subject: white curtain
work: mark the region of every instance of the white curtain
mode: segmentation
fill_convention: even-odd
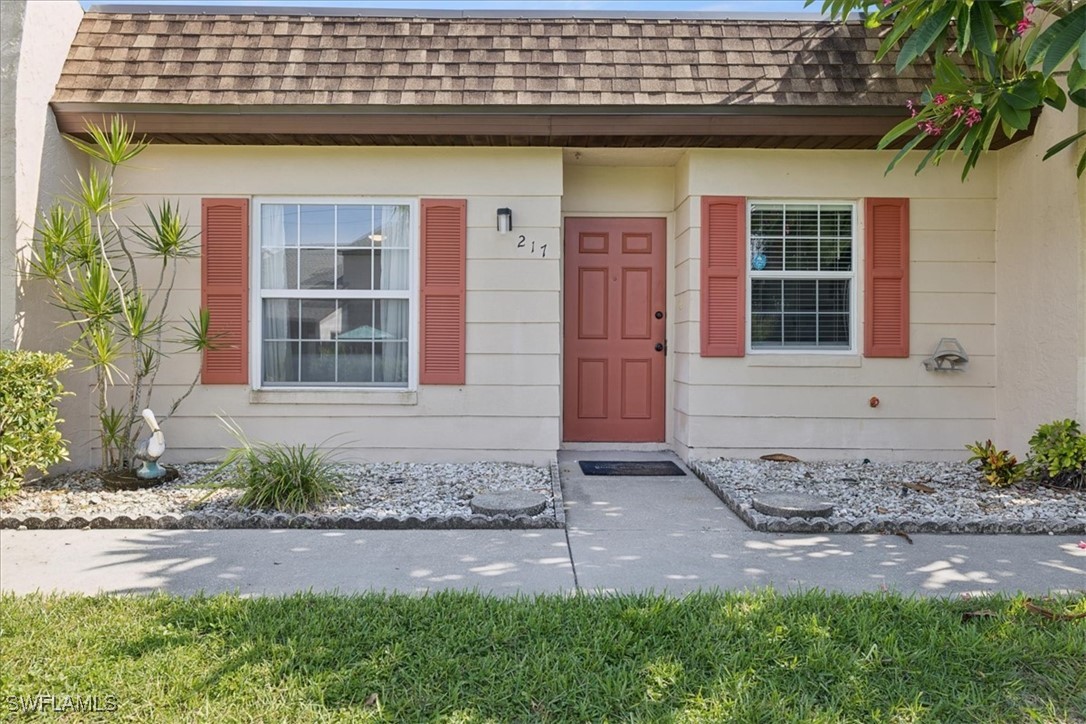
[[[409,246],[411,221],[409,207],[405,206],[383,207],[382,230],[383,236],[381,262],[381,289],[409,290],[410,251]],[[380,379],[386,382],[407,383],[408,312],[409,302],[405,300],[384,300],[380,306],[379,328],[405,341],[384,344],[379,373]]]
[[[261,280],[261,289],[284,289],[287,284],[287,262],[284,206],[268,204],[262,207],[261,242],[262,251]],[[298,343],[287,344],[263,345],[263,379],[267,382],[282,382],[296,379],[297,367],[292,362],[291,346]],[[298,301],[293,299],[268,299],[262,301],[264,322],[263,339],[284,339],[288,337],[290,312],[292,307],[296,312]]]

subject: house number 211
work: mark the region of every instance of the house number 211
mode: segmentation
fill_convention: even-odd
[[[541,258],[545,258],[548,246],[544,244],[537,245],[535,241],[528,241],[524,235],[519,235],[518,238],[517,248],[531,248],[529,253],[533,254],[540,253]]]

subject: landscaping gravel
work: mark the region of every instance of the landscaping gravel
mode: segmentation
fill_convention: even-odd
[[[337,465],[344,479],[343,495],[302,516],[237,507],[240,488],[208,486],[206,477],[216,469],[214,464],[190,464],[178,466],[180,477],[175,481],[142,490],[109,492],[96,472],[86,471],[64,474],[25,485],[21,491],[0,502],[0,525],[5,528],[132,527],[411,527],[434,528],[477,527],[559,527],[564,524],[556,468],[487,462],[454,464],[386,463]],[[470,502],[475,494],[512,490],[533,491],[547,500],[543,512],[533,516],[485,516],[472,513]],[[224,472],[215,482],[223,482]]]
[[[1065,490],[1026,483],[1004,488],[991,487],[968,462],[926,462],[882,463],[858,461],[774,462],[760,460],[716,459],[693,462],[690,468],[737,514],[755,530],[778,532],[854,532],[1041,533],[1064,534],[1086,532],[1086,491]],[[830,517],[809,519],[768,516],[754,509],[752,501],[758,494],[799,493],[818,497],[834,504]]]

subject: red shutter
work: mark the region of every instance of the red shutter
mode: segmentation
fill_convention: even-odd
[[[210,329],[215,349],[205,351],[202,372],[202,383],[207,384],[248,384],[248,309],[249,199],[205,198],[202,202],[202,305],[210,314]]]
[[[741,357],[745,355],[746,268],[746,202],[744,197],[702,197],[701,218],[701,357]]]
[[[464,384],[466,380],[465,364],[466,268],[466,199],[424,199],[421,203],[421,262],[422,272],[421,287],[420,384]]]
[[[909,357],[909,201],[905,198],[867,198],[865,202],[865,339],[864,354],[868,357]]]

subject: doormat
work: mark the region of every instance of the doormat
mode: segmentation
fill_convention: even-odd
[[[686,474],[678,465],[670,461],[577,461],[583,473],[588,476],[685,476]]]

